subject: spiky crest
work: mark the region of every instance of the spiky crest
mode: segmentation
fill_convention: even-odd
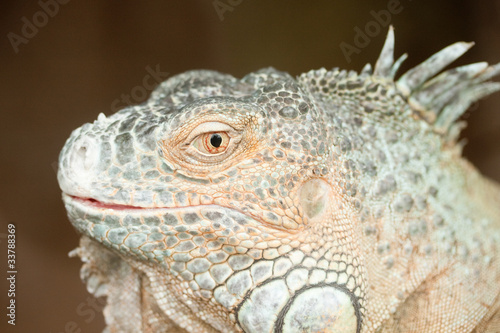
[[[407,98],[410,105],[424,119],[433,125],[436,131],[445,134],[448,140],[454,141],[463,127],[463,123],[457,121],[474,102],[488,95],[500,90],[500,83],[487,81],[500,73],[500,64],[490,66],[485,62],[471,64],[447,70],[439,74],[443,69],[462,55],[471,47],[474,43],[457,42],[436,53],[420,64],[404,73],[395,83],[399,91]],[[393,79],[402,62],[407,58],[406,53],[394,63],[394,28],[390,26],[386,40],[373,72],[375,76]]]

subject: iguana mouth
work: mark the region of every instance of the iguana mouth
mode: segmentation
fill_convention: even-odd
[[[264,244],[268,241],[276,239],[275,233],[283,233],[266,226],[263,221],[235,209],[214,204],[196,205],[169,208],[165,207],[143,207],[104,203],[95,199],[70,195],[63,192],[62,197],[68,212],[68,216],[74,227],[81,232],[88,235],[94,235],[99,242],[122,253],[132,252],[141,247],[140,259],[157,261],[163,265],[163,258],[170,257],[175,253],[188,251],[200,246],[201,243],[216,249],[225,244],[232,247],[230,239],[238,242],[234,235],[239,232],[245,231],[251,238],[252,242]],[[178,247],[180,241],[187,244],[187,248]],[[198,236],[197,243],[190,239]]]
[[[201,207],[214,206],[218,206],[223,207],[225,206],[219,205],[214,205],[212,202],[203,204],[201,203],[197,204],[183,205],[161,206],[140,206],[127,204],[111,203],[101,201],[97,199],[89,197],[82,197],[62,192],[63,201],[66,201],[74,203],[78,203],[82,205],[91,209],[105,210],[106,209],[117,211],[143,211],[166,210],[178,210],[194,208]],[[229,207],[226,208],[235,210]]]
[[[67,196],[73,200],[81,203],[87,206],[89,206],[102,209],[123,210],[140,210],[149,209],[146,207],[144,207],[129,205],[110,203],[106,203],[93,198],[89,198],[74,196],[72,195],[62,194]],[[160,208],[167,208],[165,207],[157,207]]]
[[[63,192],[62,195],[64,202],[73,206],[77,203],[85,208],[83,210],[84,214],[91,213],[103,214],[105,210],[109,210],[117,212],[121,211],[124,214],[139,214],[139,212],[146,212],[149,214],[154,215],[158,213],[167,212],[176,213],[197,211],[204,208],[216,208],[229,210],[245,216],[257,222],[262,226],[265,226],[268,231],[274,230],[279,231],[283,231],[283,229],[275,226],[264,221],[261,216],[250,211],[246,211],[233,207],[229,207],[224,205],[216,204],[212,202],[204,204],[199,203],[195,205],[175,206],[168,207],[162,206],[156,206],[148,207],[123,204],[109,203],[103,202],[93,198],[87,197],[80,197]],[[296,232],[296,230],[287,230],[287,232],[292,234]],[[77,209],[82,210],[81,206]]]
[[[160,206],[156,207],[147,207],[103,202],[93,198],[87,197],[80,197],[62,192],[63,201],[85,215],[79,216],[83,220],[87,220],[96,214],[104,216],[109,215],[117,216],[124,215],[122,216],[130,215],[137,216],[140,214],[155,215],[168,213],[173,214],[177,214],[198,212],[204,209],[219,209],[229,211],[231,211],[257,223],[261,226],[265,226],[270,230],[274,230],[273,226],[269,226],[263,220],[251,213],[242,211],[233,207],[229,207],[212,203],[181,206],[164,207]],[[113,211],[111,212],[106,212],[106,210]],[[112,213],[114,212],[123,212],[121,213]],[[94,223],[97,221],[91,221]]]

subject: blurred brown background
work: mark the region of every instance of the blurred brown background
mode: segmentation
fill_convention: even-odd
[[[230,73],[238,77],[262,67],[273,66],[296,75],[311,69],[338,67],[360,70],[366,62],[375,63],[385,37],[387,26],[348,62],[339,48],[341,42],[353,44],[355,26],[362,28],[375,18],[369,12],[385,9],[390,1],[242,1],[238,0],[194,1],[60,1],[56,14],[55,0],[36,1],[2,1],[0,5],[1,118],[0,123],[1,188],[0,207],[0,310],[0,332],[100,332],[104,326],[102,315],[91,307],[89,296],[79,278],[80,260],[68,258],[67,253],[78,245],[78,237],[66,218],[57,183],[54,163],[62,146],[72,130],[84,123],[93,121],[101,111],[108,115],[126,103],[122,95],[130,95],[130,102],[137,103],[145,99],[143,80],[148,74],[148,68],[173,75],[189,69],[204,68]],[[455,64],[462,64],[486,60],[493,63],[500,61],[500,1],[420,1],[400,0],[401,12],[392,16],[390,22],[396,27],[396,54],[408,52],[410,56],[400,73],[457,40],[476,41],[476,46]],[[475,105],[467,115],[469,126],[462,135],[470,140],[464,152],[482,172],[500,181],[500,93]],[[17,314],[15,327],[7,326],[6,242],[7,223],[15,223],[17,228]],[[30,32],[26,22],[40,26]],[[44,8],[53,15],[43,14]]]

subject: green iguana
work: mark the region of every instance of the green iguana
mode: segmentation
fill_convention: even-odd
[[[391,28],[380,56],[373,69],[368,63],[360,73],[338,69],[309,71],[296,78],[269,67],[238,78],[208,70],[189,71],[164,81],[144,104],[126,108],[108,117],[101,113],[96,121],[74,130],[60,154],[58,179],[69,218],[83,238],[76,252],[83,260],[82,276],[93,295],[108,297],[104,315],[110,332],[500,332],[500,263],[499,259],[500,187],[483,176],[461,156],[462,145],[457,138],[464,123],[458,120],[474,101],[500,89],[500,84],[489,80],[500,72],[500,67],[481,62],[440,72],[473,45],[461,42],[451,45],[396,79],[396,73],[406,55],[394,62],[394,34]]]

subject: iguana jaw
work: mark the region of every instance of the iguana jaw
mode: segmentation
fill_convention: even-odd
[[[275,240],[278,235],[283,237],[284,231],[273,228],[248,212],[242,212],[236,209],[216,204],[196,205],[180,207],[144,207],[101,202],[95,199],[72,196],[63,192],[62,197],[67,210],[69,219],[77,230],[97,240],[108,247],[113,248],[123,254],[130,251],[135,252],[137,248],[146,247],[146,250],[140,250],[143,260],[152,260],[165,264],[174,253],[187,251],[176,246],[186,240],[192,240],[198,236],[198,241],[193,244],[188,252],[196,248],[207,247],[210,251],[211,242],[220,242],[219,249],[222,245],[237,246],[231,239],[240,232],[246,232],[252,241],[249,247],[256,246],[262,250],[268,247],[267,242]],[[137,241],[126,241],[131,233],[136,235]],[[175,241],[171,236],[179,238]]]
[[[298,230],[294,229],[288,229],[276,226],[266,221],[265,217],[266,211],[262,210],[258,211],[232,206],[224,200],[218,199],[213,199],[209,201],[193,203],[189,205],[178,205],[174,202],[173,206],[157,206],[153,205],[143,206],[110,202],[102,201],[94,198],[75,195],[62,192],[63,201],[68,205],[74,205],[78,204],[82,212],[87,213],[102,214],[104,215],[109,214],[117,216],[124,214],[128,211],[145,212],[153,215],[156,214],[170,212],[177,212],[181,213],[195,209],[205,207],[218,207],[222,209],[228,209],[244,215],[252,219],[261,226],[261,231],[270,233],[277,232],[293,235],[296,235],[302,228]],[[286,216],[281,217],[289,222],[288,225],[296,222]]]
[[[105,202],[89,197],[82,197],[68,194],[63,191],[62,196],[65,204],[74,206],[77,205],[82,212],[91,214],[94,213],[109,214],[118,216],[121,214],[127,214],[127,212],[135,212],[142,214],[148,212],[152,215],[162,213],[173,212],[184,213],[189,211],[193,211],[205,207],[211,207],[231,210],[244,215],[265,227],[276,229],[274,226],[270,225],[249,210],[244,212],[234,207],[230,207],[216,203],[210,202],[211,203],[183,206],[172,206],[168,207],[158,206],[140,206]]]
[[[199,280],[203,287],[208,288],[219,305],[238,314],[235,322],[250,331],[264,327],[275,327],[279,330],[293,329],[296,321],[309,325],[308,317],[317,315],[325,319],[325,332],[343,331],[348,332],[359,332],[361,317],[359,299],[360,295],[352,290],[351,282],[341,280],[342,272],[336,273],[327,269],[316,269],[310,277],[306,268],[311,258],[304,260],[304,252],[295,247],[301,243],[295,240],[289,241],[288,255],[280,260],[276,257],[284,248],[277,250],[271,245],[283,231],[270,228],[263,223],[233,209],[212,204],[172,208],[151,208],[126,205],[108,204],[92,199],[73,196],[63,193],[63,197],[70,220],[79,231],[127,258],[133,253],[135,262],[157,262],[171,277],[168,281],[172,284],[184,283],[190,269],[197,273],[196,260],[205,260],[206,253],[197,258],[200,247],[221,253],[234,246],[236,259],[243,247],[248,246],[249,259],[242,260],[227,282],[221,280],[216,270],[207,269],[215,281],[213,287],[203,280]],[[253,274],[254,283],[236,294],[228,293],[227,284],[235,285],[246,274]],[[261,276],[247,265],[247,260],[255,260],[264,272],[267,263],[273,265],[276,276]],[[228,234],[244,230],[249,237],[234,244],[230,237],[239,238]],[[187,264],[187,269],[180,274],[177,270],[183,259],[179,257],[188,254],[193,257]],[[191,239],[198,248],[187,249],[181,248],[188,234],[193,235]],[[293,277],[305,272],[306,283],[302,284]],[[214,241],[222,242],[221,249],[209,249]],[[253,251],[262,251],[261,257],[252,258]],[[196,237],[206,239],[204,244],[195,241]],[[239,289],[233,286],[228,288],[232,293]],[[181,241],[170,243],[174,236]],[[325,275],[316,281],[315,274]],[[226,265],[217,261],[212,266]],[[154,217],[162,218],[157,225]],[[231,266],[238,261],[228,260]],[[292,262],[300,267],[291,268]],[[287,244],[282,238],[280,245]],[[178,220],[172,221],[174,215]],[[194,221],[195,214],[199,219]],[[227,229],[228,235],[224,236]]]

